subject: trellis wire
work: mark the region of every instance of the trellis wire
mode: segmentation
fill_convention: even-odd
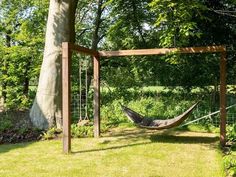
[[[77,119],[78,121],[87,120],[88,120],[88,82],[87,84],[88,74],[88,58],[85,57],[80,55],[81,56],[77,56],[78,62],[78,67],[77,65],[78,70],[77,74],[75,73],[73,74],[74,78],[77,78],[78,82],[77,80],[78,85],[75,88],[71,93],[71,111],[72,117],[73,119]],[[75,85],[77,84],[75,83],[74,83]]]

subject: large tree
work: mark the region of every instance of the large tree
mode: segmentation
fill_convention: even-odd
[[[31,120],[34,125],[35,126],[42,129],[46,129],[51,127],[55,125],[58,127],[60,127],[62,123],[61,104],[61,66],[62,60],[61,49],[61,45],[63,41],[73,42],[75,37],[74,24],[75,20],[75,12],[77,4],[77,0],[50,0],[50,2],[46,32],[44,54],[43,61],[41,69],[38,87],[35,99],[30,114]]]

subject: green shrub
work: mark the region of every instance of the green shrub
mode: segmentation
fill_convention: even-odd
[[[72,124],[71,127],[71,136],[74,138],[92,137],[94,136],[94,126],[91,122],[90,124],[81,126],[79,126],[76,124]],[[101,127],[100,132],[103,133],[107,131],[108,131],[109,128],[110,127],[105,124],[101,124],[100,129]]]
[[[2,132],[9,129],[13,128],[13,124],[11,120],[7,119],[3,119],[1,120],[0,121],[0,132]]]
[[[91,125],[81,126],[77,126],[77,124],[72,124],[71,127],[71,136],[74,138],[89,137],[93,137],[93,126]]]
[[[235,143],[236,139],[236,124],[234,124],[230,126],[227,126],[227,139],[230,141],[234,141]]]
[[[27,127],[21,126],[23,127],[21,127],[16,131],[20,134],[24,134],[30,129]],[[35,129],[35,131],[36,131],[36,130]]]
[[[9,129],[13,128],[13,123],[10,117],[7,113],[2,113],[0,116],[1,116],[0,119],[0,132],[2,132]]]
[[[123,122],[127,122],[127,120],[122,111],[121,106],[120,104],[121,100],[116,100],[112,102],[110,102],[112,103],[101,107],[101,117],[102,125],[104,125],[104,124],[110,127],[112,126],[116,126],[120,123]]]

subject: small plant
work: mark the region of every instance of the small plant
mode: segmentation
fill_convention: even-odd
[[[48,130],[42,134],[42,139],[44,140],[48,140],[56,138],[58,135],[59,134],[62,132],[61,130],[56,128],[57,127],[54,127]]]

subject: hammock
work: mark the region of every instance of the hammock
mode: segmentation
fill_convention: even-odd
[[[174,118],[163,120],[155,119],[144,117],[138,113],[122,105],[121,104],[122,108],[123,111],[126,115],[133,123],[142,128],[153,129],[157,130],[166,129],[172,128],[181,124],[191,113],[198,104],[198,102],[196,103],[190,107],[190,108],[180,115]]]

